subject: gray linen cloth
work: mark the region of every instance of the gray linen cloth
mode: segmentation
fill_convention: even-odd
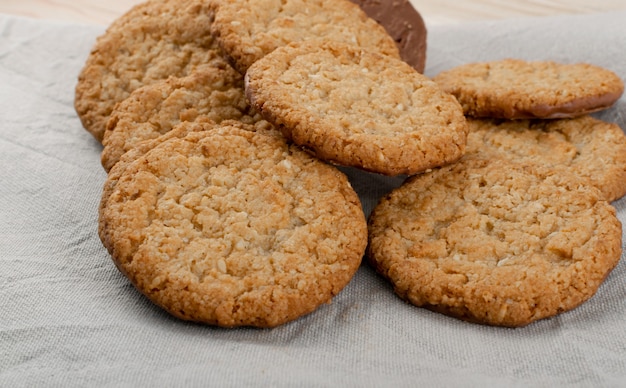
[[[100,145],[82,128],[73,108],[75,80],[96,38],[104,29],[98,26],[46,22],[0,15],[0,387],[61,386],[238,386],[314,387],[335,386],[368,387],[391,386],[626,386],[626,263],[621,262],[591,300],[570,312],[517,329],[496,328],[467,323],[409,305],[394,295],[391,288],[364,263],[350,284],[331,302],[306,317],[274,329],[221,329],[183,322],[171,317],[142,297],[116,269],[96,234],[97,207],[105,174],[99,163]],[[612,69],[626,79],[626,12],[605,14],[523,19],[429,27],[427,75],[467,62],[508,57],[594,63]],[[398,184],[400,178],[388,178],[347,170],[368,214],[380,196]],[[622,98],[615,107],[596,116],[626,128],[626,98]],[[626,216],[626,199],[614,202],[622,222]]]

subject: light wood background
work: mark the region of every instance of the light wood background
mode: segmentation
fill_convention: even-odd
[[[422,15],[428,25],[492,19],[499,19],[526,16],[544,16],[560,14],[574,14],[620,10],[626,10],[626,0],[411,0],[413,4]],[[12,14],[36,18],[104,25],[108,25],[113,20],[142,0],[0,0],[0,13]]]

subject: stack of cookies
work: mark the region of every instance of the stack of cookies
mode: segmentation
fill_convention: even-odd
[[[508,91],[502,93],[513,107],[502,112],[549,112],[543,120],[498,115],[494,109],[479,113],[462,95],[482,107],[492,98],[479,92],[457,93],[454,88],[477,82],[464,75],[430,79],[423,75],[426,31],[420,16],[407,2],[295,0],[148,0],[117,19],[97,41],[78,79],[75,105],[85,129],[103,144],[102,165],[108,173],[99,209],[99,236],[121,272],[148,298],[177,318],[226,327],[244,326],[271,327],[291,321],[327,303],[350,282],[366,253],[373,268],[393,283],[397,293],[410,302],[468,320],[497,325],[517,326],[570,309],[590,298],[621,255],[621,226],[608,202],[626,193],[620,184],[626,171],[621,155],[626,148],[626,141],[620,129],[582,114],[609,107],[621,95],[621,90],[595,91],[593,99],[571,87],[565,95],[574,97],[560,107],[537,98],[550,93],[536,90],[530,98],[539,108],[522,106]],[[382,199],[367,222],[358,196],[338,165],[389,176],[410,175],[401,187]],[[413,21],[390,26],[384,13],[393,7],[409,7]],[[595,68],[603,86],[617,84],[605,70]],[[591,163],[600,156],[612,169]]]
[[[85,128],[103,144],[102,165],[108,173],[100,202],[99,235],[117,267],[147,297],[173,315],[183,319],[227,327],[244,326],[273,327],[309,313],[339,293],[352,278],[361,263],[367,245],[367,225],[359,198],[342,172],[288,141],[279,130],[280,124],[268,121],[259,108],[250,104],[243,80],[248,68],[278,47],[313,40],[337,42],[341,47],[362,46],[381,58],[389,57],[406,67],[399,57],[403,42],[426,37],[409,24],[411,40],[401,34],[398,45],[384,28],[353,3],[346,1],[260,1],[247,2],[192,0],[151,0],[135,7],[113,23],[97,41],[78,79],[75,107]],[[423,69],[423,56],[412,54],[416,63],[411,72]],[[459,158],[464,135],[451,158]]]
[[[370,217],[368,259],[377,271],[392,282],[398,295],[414,304],[469,321],[502,326],[519,326],[572,309],[591,298],[621,257],[621,225],[610,202],[626,195],[626,135],[617,125],[595,119],[587,114],[610,107],[623,93],[624,83],[611,71],[586,64],[560,64],[548,61],[530,62],[506,59],[500,61],[466,64],[438,74],[434,79],[442,89],[454,95],[462,106],[470,128],[465,156],[458,163],[410,178],[399,188],[382,199]]]

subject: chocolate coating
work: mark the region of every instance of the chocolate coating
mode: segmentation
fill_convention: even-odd
[[[397,43],[402,59],[416,69],[418,72],[423,73],[426,61],[427,33],[425,24],[420,14],[412,5],[409,0],[349,0],[360,6],[363,11],[371,18],[375,20],[384,27]]]

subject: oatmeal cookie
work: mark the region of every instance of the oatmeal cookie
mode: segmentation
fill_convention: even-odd
[[[623,93],[624,83],[613,71],[586,63],[566,64],[549,61],[526,61],[515,59],[506,59],[498,61],[465,64],[441,73],[432,79],[457,98],[463,107],[466,116],[514,119],[539,118],[569,118],[605,109],[613,105]]]
[[[295,42],[317,39],[339,41],[356,45],[399,58],[399,51],[393,39],[382,26],[368,16],[356,5],[347,0],[211,0],[214,17],[211,29],[231,64],[243,74],[256,61],[279,47]]]
[[[115,105],[125,99],[134,90],[144,85],[173,76],[185,76],[201,65],[207,66],[224,64],[224,60],[214,39],[210,33],[211,22],[207,2],[203,0],[150,0],[134,7],[111,24],[104,34],[98,38],[79,76],[75,91],[75,108],[85,129],[98,140],[102,142],[108,118]]]
[[[621,253],[621,225],[612,206],[602,199],[598,190],[580,181],[578,177],[553,169],[528,166],[506,161],[465,156],[460,162],[409,179],[400,187],[382,199],[371,215],[369,221],[370,244],[367,255],[372,266],[393,284],[396,293],[410,303],[466,320],[485,324],[515,327],[573,309],[593,296],[605,278],[619,261]]]
[[[370,52],[358,47],[335,42],[308,41],[281,47],[257,62],[250,68],[245,77],[246,93],[252,106],[297,144],[307,148],[319,158],[342,165],[351,166],[387,175],[413,174],[455,161],[463,155],[468,127],[460,105],[452,96],[444,92],[433,82],[399,59]]]
[[[367,243],[367,226],[359,199],[345,176],[336,169],[287,144],[281,136],[222,126],[207,131],[189,133],[186,137],[163,142],[130,164],[118,180],[101,213],[106,230],[104,242],[118,267],[142,293],[155,303],[178,318],[226,327],[244,326],[271,327],[285,323],[313,311],[339,293],[352,278],[359,266]]]
[[[277,134],[272,125],[265,121],[258,121],[254,125],[246,124],[236,120],[225,120],[219,125],[209,119],[205,116],[200,116],[194,122],[186,121],[182,122],[164,134],[154,139],[142,141],[121,156],[118,162],[109,171],[103,187],[99,208],[99,226],[98,230],[101,241],[107,246],[106,240],[109,238],[103,233],[107,229],[103,223],[104,219],[102,213],[110,196],[113,192],[118,181],[128,166],[140,157],[144,155],[149,151],[162,143],[175,138],[182,138],[192,132],[208,131],[221,126],[229,127],[251,131],[259,131],[271,134]]]
[[[370,17],[375,20],[385,28],[389,34],[395,41],[398,47],[402,59],[416,69],[418,72],[423,73],[425,68],[427,49],[427,30],[423,19],[419,12],[415,9],[409,0],[396,0],[392,1],[370,0],[349,0],[359,5],[362,10]]]
[[[470,128],[467,144],[467,154],[476,154],[485,157],[504,158],[523,163],[530,163],[557,168],[563,168],[584,178],[600,190],[605,200],[610,201],[618,199],[626,194],[626,136],[619,126],[586,115],[577,118],[550,120],[514,120],[472,119],[468,120]]]
[[[217,124],[208,119],[201,118],[195,122],[183,122],[174,127],[172,130],[162,135],[155,139],[143,141],[120,157],[119,161],[111,168],[104,183],[99,206],[99,219],[98,232],[101,240],[106,247],[108,238],[105,233],[107,229],[104,223],[105,219],[102,213],[106,206],[108,199],[113,192],[118,181],[127,167],[138,158],[144,155],[149,151],[165,141],[175,138],[182,138],[191,132],[212,130]]]
[[[193,121],[200,117],[204,117],[218,123],[224,120],[239,120],[245,123],[252,124],[262,119],[247,102],[243,86],[243,77],[225,62],[223,67],[201,67],[185,77],[179,78],[173,77],[144,86],[132,92],[129,97],[118,104],[111,113],[103,139],[102,164],[106,171],[110,170],[123,154],[136,146],[139,142],[155,138],[171,130],[174,126],[183,121]]]

